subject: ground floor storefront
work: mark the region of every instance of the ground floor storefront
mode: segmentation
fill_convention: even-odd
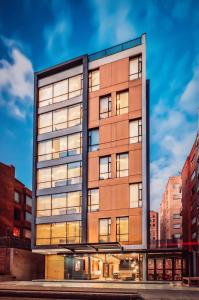
[[[150,251],[141,251],[133,252],[121,250],[122,251],[107,252],[101,253],[98,251],[90,253],[62,253],[50,254],[50,251],[45,257],[45,279],[52,280],[85,280],[108,281],[112,280],[117,281],[181,281],[183,276],[187,276],[188,263],[187,258],[182,251],[177,251],[159,250],[151,252]]]

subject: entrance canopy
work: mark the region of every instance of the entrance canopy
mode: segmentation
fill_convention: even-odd
[[[83,252],[85,253],[94,252],[98,252],[102,251],[105,252],[118,251],[122,251],[123,249],[123,247],[117,242],[112,242],[108,243],[96,243],[78,244],[72,244],[62,245],[62,250],[63,248],[73,253],[79,253]],[[59,253],[60,255],[63,253]]]

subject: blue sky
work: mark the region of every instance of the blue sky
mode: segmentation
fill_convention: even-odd
[[[199,106],[199,38],[198,34],[199,22],[199,0],[148,0],[144,1],[128,0],[87,0],[66,1],[62,0],[8,0],[0,2],[0,132],[1,136],[0,149],[0,161],[15,165],[17,177],[31,188],[32,150],[33,72],[85,53],[91,53],[139,36],[143,33],[147,32],[147,76],[151,81],[151,100],[150,107],[151,129],[151,198],[152,208],[158,209],[164,186],[169,176],[178,174],[189,151],[197,131],[197,110]]]

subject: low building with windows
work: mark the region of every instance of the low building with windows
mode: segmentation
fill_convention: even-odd
[[[162,247],[172,248],[177,247],[182,248],[182,218],[181,214],[182,204],[182,183],[181,176],[174,176],[169,178],[163,196],[162,201],[160,207],[160,242]]]
[[[148,219],[149,185],[149,159],[148,142],[149,134],[148,129],[149,83],[146,79],[146,56],[145,34],[141,37],[96,53],[79,57],[39,72],[35,73],[34,137],[33,204],[32,245],[32,252],[45,254],[46,274],[45,279],[104,279],[133,280],[146,279],[147,275]]]
[[[195,139],[190,152],[184,164],[181,175],[182,177],[182,214],[183,238],[183,248],[189,252],[191,264],[190,273],[188,273],[192,276],[199,276],[199,135],[198,132]]]
[[[37,255],[31,252],[31,233],[32,211],[32,192],[21,182],[15,177],[15,170],[14,166],[0,163],[0,237],[0,272],[1,276],[5,275],[18,280],[28,280],[42,278],[44,269],[43,257],[41,255]]]

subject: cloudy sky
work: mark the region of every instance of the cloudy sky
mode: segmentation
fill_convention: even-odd
[[[31,188],[32,147],[33,72],[85,53],[91,53],[139,36],[143,33],[147,32],[147,76],[151,81],[150,107],[151,127],[151,198],[152,208],[158,209],[163,189],[169,176],[179,174],[196,134],[197,128],[197,110],[199,106],[199,38],[198,34],[199,22],[199,0],[148,0],[144,1],[128,0],[35,0],[8,0],[0,2],[0,135],[0,161],[15,165],[17,177]]]

